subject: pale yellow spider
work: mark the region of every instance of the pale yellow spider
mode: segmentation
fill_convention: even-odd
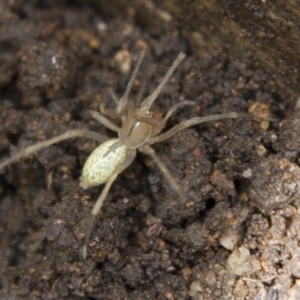
[[[103,143],[94,150],[90,155],[84,165],[80,185],[84,189],[106,183],[101,193],[92,210],[90,223],[87,232],[83,250],[83,257],[86,258],[87,254],[87,247],[95,219],[112,184],[117,177],[119,173],[129,166],[135,158],[137,150],[150,155],[158,167],[166,177],[170,184],[177,192],[180,197],[184,198],[183,193],[167,168],[157,156],[154,150],[150,145],[163,141],[171,137],[179,131],[185,128],[196,125],[203,122],[212,121],[223,119],[236,118],[240,116],[238,113],[231,113],[207,116],[203,117],[197,117],[184,121],[165,132],[161,133],[168,119],[177,108],[183,105],[190,105],[191,101],[184,101],[172,107],[164,117],[158,116],[151,112],[151,107],[169,78],[186,55],[180,53],[160,83],[156,88],[153,93],[144,100],[139,107],[135,107],[134,102],[128,102],[128,97],[140,66],[146,51],[142,50],[123,97],[119,100],[112,94],[117,106],[114,111],[109,110],[102,106],[101,109],[101,114],[93,110],[90,115],[105,126],[118,134],[118,138],[109,139],[97,133],[82,129],[78,129],[70,130],[53,138],[32,145],[22,150],[18,153],[0,163],[0,170],[24,156],[31,154],[60,141],[76,137],[81,137],[94,139]],[[122,124],[120,128],[106,117],[120,120]]]

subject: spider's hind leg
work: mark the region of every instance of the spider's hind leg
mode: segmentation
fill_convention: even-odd
[[[136,150],[131,150],[133,151],[128,151],[127,156],[127,157],[123,163],[117,167],[110,177],[107,181],[103,189],[92,210],[89,223],[83,248],[83,259],[85,260],[87,256],[87,249],[91,234],[92,230],[94,226],[95,220],[100,211],[104,201],[111,187],[111,186],[121,172],[131,164],[134,159],[136,154]]]
[[[57,136],[41,142],[39,142],[28,147],[22,150],[11,157],[7,159],[2,161],[0,164],[0,170],[9,165],[17,161],[21,158],[28,155],[35,153],[51,145],[67,139],[81,137],[85,138],[89,138],[102,142],[106,141],[108,138],[102,135],[88,130],[82,129],[74,129],[66,132]]]

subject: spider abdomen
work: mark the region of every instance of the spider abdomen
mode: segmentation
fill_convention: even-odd
[[[112,175],[116,169],[124,163],[127,157],[127,148],[125,145],[115,144],[119,142],[119,139],[110,139],[99,146],[93,151],[86,161],[82,171],[81,187],[85,189],[105,183]]]

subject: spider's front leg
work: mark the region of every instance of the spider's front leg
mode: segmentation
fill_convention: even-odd
[[[142,61],[146,53],[146,50],[144,49],[143,48],[138,59],[138,61],[135,67],[124,94],[122,98],[120,99],[116,108],[116,114],[121,115],[121,114],[126,106],[128,99],[128,97],[132,88],[133,84],[135,80],[139,69]]]
[[[121,99],[118,99],[118,98],[111,88],[107,89],[110,95],[114,101],[116,105],[115,111],[111,111],[111,110],[105,108],[105,104],[101,104],[100,106],[100,110],[101,114],[106,116],[112,119],[120,119],[120,117],[125,108],[128,101],[128,98],[137,75],[139,69],[143,59],[146,53],[146,49],[143,49],[140,54],[136,65],[131,76],[124,94]]]

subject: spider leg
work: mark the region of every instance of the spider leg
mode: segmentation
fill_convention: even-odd
[[[88,130],[82,129],[74,129],[66,132],[62,134],[44,141],[34,144],[22,150],[11,157],[5,160],[1,163],[0,164],[0,170],[6,166],[19,160],[20,158],[36,152],[51,145],[67,139],[81,137],[86,138],[90,138],[96,140],[100,142],[103,142],[109,139],[109,138],[97,133]]]
[[[119,119],[120,117],[116,112],[111,110],[112,109],[107,109],[105,106],[107,96],[108,92],[115,103],[117,107],[119,101],[118,97],[116,95],[110,87],[107,89],[106,89],[104,97],[104,102],[99,105],[99,110],[101,114],[111,119]]]
[[[118,120],[120,119],[120,115],[116,114],[116,112],[106,108],[104,103],[101,103],[99,106],[100,113],[105,116],[109,118],[114,120]]]
[[[153,103],[156,99],[163,88],[165,84],[166,84],[170,77],[173,73],[182,60],[185,58],[185,54],[181,53],[180,53],[168,71],[165,75],[163,79],[160,83],[156,88],[153,93],[146,98],[141,105],[141,108],[139,109],[139,113],[141,117],[145,112],[149,111]]]
[[[166,115],[165,114],[164,121],[167,121],[175,111],[179,108],[183,106],[194,105],[195,105],[195,102],[186,100],[183,101],[177,104],[170,108]]]
[[[139,69],[142,61],[145,55],[146,51],[147,50],[143,49],[140,54],[138,60],[128,84],[124,94],[122,98],[120,99],[116,108],[116,112],[119,116],[120,114],[124,108],[126,106],[129,94],[131,90],[133,84],[135,80]]]
[[[119,133],[120,129],[120,128],[108,119],[99,113],[95,111],[90,111],[92,117],[98,121],[106,127],[118,133]]]
[[[171,174],[167,167],[165,165],[158,157],[156,154],[154,149],[148,145],[145,145],[137,149],[141,150],[140,151],[151,156],[151,157],[157,166],[163,174],[167,179],[172,188],[177,192],[181,199],[182,200],[186,199],[185,198],[185,196],[180,187],[176,182],[174,178]]]
[[[85,260],[87,256],[87,248],[91,233],[94,226],[96,216],[97,216],[109,191],[111,186],[121,172],[131,164],[134,159],[136,152],[135,150],[128,152],[128,156],[124,163],[116,169],[106,183],[103,189],[92,210],[88,228],[86,235],[85,242],[83,248],[83,259]]]
[[[109,87],[108,90],[108,92],[114,101],[116,105],[117,107],[119,103],[119,100],[117,96],[113,90],[111,90],[113,89]]]
[[[145,117],[141,117],[136,119],[139,121],[141,121],[145,123],[150,124],[160,129],[161,131],[165,126],[166,122],[177,109],[183,106],[186,106],[191,105],[189,106],[195,105],[195,102],[186,100],[183,101],[171,107],[165,116],[163,120],[157,120]]]
[[[166,132],[150,139],[147,143],[149,145],[166,140],[173,136],[175,134],[183,129],[199,124],[204,122],[215,121],[223,119],[228,119],[237,118],[245,115],[233,112],[233,113],[214,115],[202,117],[196,117],[189,120],[184,121],[177,125],[172,128]]]
[[[150,71],[144,73],[142,78],[141,81],[141,86],[140,88],[137,96],[135,102],[136,107],[139,107],[142,101],[145,91],[145,89],[146,87],[149,74],[150,73],[152,68],[150,66]]]
[[[165,126],[165,121],[163,120],[156,120],[149,118],[143,117],[141,117],[136,120],[141,121],[144,123],[150,124],[154,126],[155,127],[159,128],[161,131]]]
[[[120,172],[119,170],[116,170],[106,183],[105,186],[95,204],[91,213],[91,215],[88,228],[86,235],[85,242],[83,248],[83,259],[85,260],[87,256],[87,248],[91,233],[94,226],[96,216],[100,210],[103,203],[111,186],[117,177]]]

